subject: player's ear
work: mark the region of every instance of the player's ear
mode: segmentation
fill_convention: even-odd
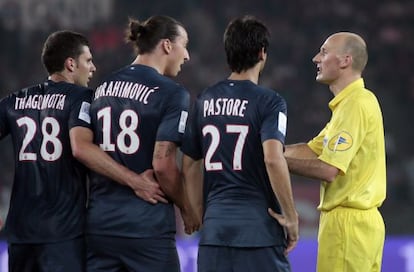
[[[167,53],[165,54],[169,54],[170,53],[172,49],[172,45],[170,39],[164,39],[162,42],[162,46],[163,50]]]
[[[266,60],[267,54],[265,48],[263,47],[259,52],[259,61],[261,61]]]
[[[76,66],[75,59],[69,57],[69,58],[66,59],[64,64],[64,68],[71,72],[73,72]]]

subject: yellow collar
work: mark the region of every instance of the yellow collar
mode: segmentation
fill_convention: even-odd
[[[361,89],[365,88],[365,86],[363,78],[361,78],[354,81],[347,86],[334,97],[329,103],[329,108],[332,110],[343,100],[347,97],[352,93],[357,90],[363,88]]]

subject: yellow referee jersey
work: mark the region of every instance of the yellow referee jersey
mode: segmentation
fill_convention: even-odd
[[[368,209],[380,206],[386,197],[386,176],[385,153],[384,135],[382,115],[379,104],[374,94],[365,88],[364,82],[362,78],[350,84],[329,102],[329,106],[332,112],[331,120],[315,138],[308,142],[309,147],[318,154],[319,159],[339,169],[340,173],[332,183],[325,182],[321,183],[319,210],[328,211],[338,206],[360,209]]]

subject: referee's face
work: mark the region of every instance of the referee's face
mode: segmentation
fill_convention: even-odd
[[[322,83],[327,84],[331,84],[335,82],[340,76],[341,68],[341,54],[338,53],[340,47],[341,49],[341,38],[334,36],[330,36],[324,43],[321,47],[319,52],[316,54],[312,60],[317,66],[317,70],[316,81]]]

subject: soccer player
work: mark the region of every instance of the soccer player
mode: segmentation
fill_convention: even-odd
[[[23,89],[0,100],[0,139],[11,133],[15,152],[15,175],[9,213],[5,229],[9,245],[9,268],[10,272],[31,271],[85,271],[84,229],[86,209],[86,170],[76,159],[83,162],[91,168],[118,181],[131,187],[137,195],[152,203],[166,201],[158,184],[152,176],[152,172],[148,171],[141,175],[135,173],[116,162],[91,141],[93,134],[90,128],[89,108],[92,97],[92,89],[85,88],[96,69],[93,63],[88,41],[83,35],[69,31],[58,31],[50,35],[44,45],[42,56],[43,63],[50,76],[48,81]]]
[[[384,222],[378,210],[386,197],[386,179],[384,133],[381,109],[375,95],[365,87],[362,73],[367,63],[368,55],[365,41],[356,33],[340,32],[329,36],[313,59],[317,67],[316,81],[327,85],[335,97],[328,103],[332,113],[331,120],[317,136],[307,143],[300,143],[287,146],[285,154],[291,172],[321,181],[321,198],[318,208],[321,212],[318,239],[317,271],[380,271],[385,234]]]
[[[91,181],[87,228],[88,254],[88,271],[179,271],[180,267],[175,242],[175,220],[174,203],[179,207],[184,220],[189,229],[197,228],[197,223],[192,216],[176,160],[177,147],[181,142],[182,135],[185,129],[189,100],[188,92],[170,78],[178,75],[182,64],[190,59],[186,46],[188,42],[187,32],[181,23],[170,17],[164,16],[154,16],[142,22],[131,19],[127,31],[127,40],[133,44],[137,52],[137,56],[132,64],[110,74],[96,89],[90,111],[94,135],[94,142],[115,160],[138,173],[152,168],[161,188],[170,202],[153,204],[135,196],[133,191],[111,179],[92,173]]]
[[[92,91],[86,87],[95,70],[87,39],[80,34],[68,31],[61,31],[50,34],[43,46],[42,61],[50,76],[48,80],[13,93],[0,100],[0,139],[11,133],[15,155],[15,174],[9,210],[5,226],[5,231],[8,243],[9,263],[9,272],[29,271],[84,271],[85,252],[83,235],[85,219],[86,192],[85,188],[86,174],[84,167],[72,156],[70,133],[77,127],[89,127],[88,108],[91,99]]]
[[[239,271],[290,271],[290,265],[286,254],[294,248],[298,239],[298,219],[292,195],[289,172],[283,153],[287,122],[287,107],[284,99],[275,91],[258,85],[259,75],[265,65],[269,43],[269,32],[265,25],[253,17],[247,16],[232,20],[224,32],[224,44],[228,64],[231,70],[230,76],[203,91],[196,100],[183,141],[183,171],[190,200],[200,218],[204,213],[198,255],[198,271]],[[268,213],[269,207],[278,212],[276,221]],[[202,168],[204,173],[204,181],[202,177]]]

